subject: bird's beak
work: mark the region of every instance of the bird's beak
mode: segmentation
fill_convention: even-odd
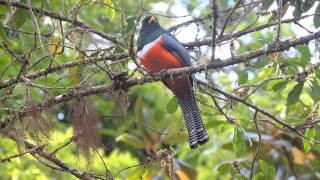
[[[155,16],[151,16],[148,22],[148,24],[153,23],[151,22],[156,22],[157,21]]]

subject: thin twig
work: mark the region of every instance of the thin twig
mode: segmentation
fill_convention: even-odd
[[[95,149],[95,150],[99,157],[104,166],[106,172],[105,173],[106,179],[108,176],[111,180],[112,179],[114,178],[111,172],[108,168],[105,161],[104,161],[103,157],[102,157],[97,149]]]
[[[212,30],[213,28],[212,37],[212,43],[211,48],[212,52],[211,61],[214,61],[215,59],[215,52],[216,42],[217,26],[218,10],[218,8],[216,0],[212,0]]]
[[[258,158],[261,146],[261,133],[259,127],[258,120],[257,122],[257,117],[258,111],[256,110],[254,115],[254,119],[253,119],[254,121],[258,136],[258,144],[253,160],[251,166],[251,168],[249,180],[251,180],[253,176],[254,166],[257,159]]]
[[[231,11],[228,15],[222,27],[219,37],[222,37],[225,30],[227,26],[230,19],[235,11],[239,6],[240,5],[242,0],[238,0],[238,1],[234,7],[233,7]]]
[[[31,0],[28,0],[28,6],[30,13],[30,14],[34,28],[35,28],[35,31],[38,36],[39,41],[41,46],[43,50],[44,51],[45,51],[42,40],[40,30],[39,23],[38,25],[37,19],[32,9],[32,7]],[[42,10],[41,8],[40,15]]]
[[[61,146],[57,148],[49,154],[51,155],[49,156],[52,156],[56,154],[56,153],[70,144],[74,141],[76,137],[71,137],[70,140]]]
[[[282,6],[282,0],[278,0],[280,1],[277,1],[278,5],[278,20],[277,31],[275,40],[276,42],[280,40],[281,28],[281,23],[282,25],[281,20]]]
[[[226,113],[224,112],[222,106],[221,108],[217,101],[215,97],[210,93],[204,89],[205,88],[200,87],[200,90],[207,95],[209,95],[213,101],[219,112],[225,117],[228,122],[229,122],[229,118],[230,119]]]
[[[36,153],[32,153],[32,155],[37,161],[46,166],[54,170],[59,171],[64,171],[64,169],[57,167],[46,162],[39,157],[38,157]]]
[[[118,41],[116,37],[111,36],[103,32],[91,27],[84,23],[62,15],[61,14],[57,14],[50,11],[41,9],[31,6],[32,11],[36,13],[43,13],[43,14],[52,18],[67,22],[72,24],[72,25],[80,27],[105,39],[109,40],[109,41],[122,46],[125,47],[125,46],[122,42]],[[0,0],[0,4],[4,5],[8,5],[14,7],[26,9],[29,9],[29,6],[26,4],[19,2],[10,2],[9,4],[7,0]]]
[[[29,149],[28,150],[18,154],[10,156],[6,158],[0,159],[0,163],[10,161],[15,158],[20,157],[26,154],[31,153],[39,149],[41,149],[45,147],[46,146],[48,145],[45,144],[43,145],[42,145]]]
[[[272,114],[248,102],[237,96],[226,92],[221,90],[221,89],[214,87],[207,83],[200,80],[197,80],[196,82],[201,85],[212,89],[217,92],[229,98],[237,101],[255,110],[272,119],[276,122],[280,124],[284,127],[290,130],[294,133],[303,138],[315,143],[320,144],[320,143],[318,140],[307,137],[304,135],[300,133],[300,132],[290,125],[282,121]]]
[[[173,149],[170,148],[168,149],[161,150],[158,152],[153,156],[149,157],[143,162],[142,163],[131,166],[124,168],[116,173],[114,177],[116,177],[121,173],[126,170],[137,167],[142,166],[149,164],[151,164],[159,161],[165,159],[163,158],[167,158],[167,157],[172,155],[173,153]]]

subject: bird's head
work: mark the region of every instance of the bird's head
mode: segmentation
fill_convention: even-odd
[[[147,27],[155,26],[159,26],[159,24],[157,18],[153,15],[149,16],[146,16],[142,22],[142,28]]]
[[[137,47],[139,51],[145,44],[146,44],[158,38],[163,32],[162,30],[163,30],[159,24],[157,19],[154,15],[150,15],[145,17],[142,22],[142,27],[141,27],[139,36],[137,40]]]

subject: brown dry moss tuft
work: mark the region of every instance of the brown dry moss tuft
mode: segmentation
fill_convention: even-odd
[[[49,118],[44,118],[42,113],[42,109],[38,107],[36,102],[33,100],[31,96],[28,96],[26,101],[26,105],[25,109],[26,113],[26,117],[23,119],[21,124],[23,129],[27,132],[28,135],[35,140],[41,141],[39,140],[42,138],[49,139],[51,130],[52,128],[52,123]]]
[[[91,161],[91,158],[93,154],[95,149],[97,149],[100,145],[100,141],[99,130],[100,122],[99,117],[97,113],[94,109],[92,105],[84,98],[78,98],[74,103],[71,112],[71,123],[74,130],[76,148],[78,153],[86,158],[87,162],[87,165],[89,165]]]

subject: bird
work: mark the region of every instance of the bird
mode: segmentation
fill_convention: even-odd
[[[144,17],[137,41],[137,57],[139,64],[143,66],[148,72],[153,73],[162,72],[163,70],[175,68],[187,67],[192,65],[190,57],[188,52],[176,38],[168,31],[161,27],[157,19],[154,15]],[[191,149],[195,149],[200,145],[204,144],[209,141],[209,137],[204,126],[200,113],[199,107],[197,103],[196,96],[194,89],[194,80],[193,76],[184,76],[180,77],[167,77],[162,80],[165,86],[171,90],[175,96],[180,107],[187,129],[189,141],[189,145]]]

